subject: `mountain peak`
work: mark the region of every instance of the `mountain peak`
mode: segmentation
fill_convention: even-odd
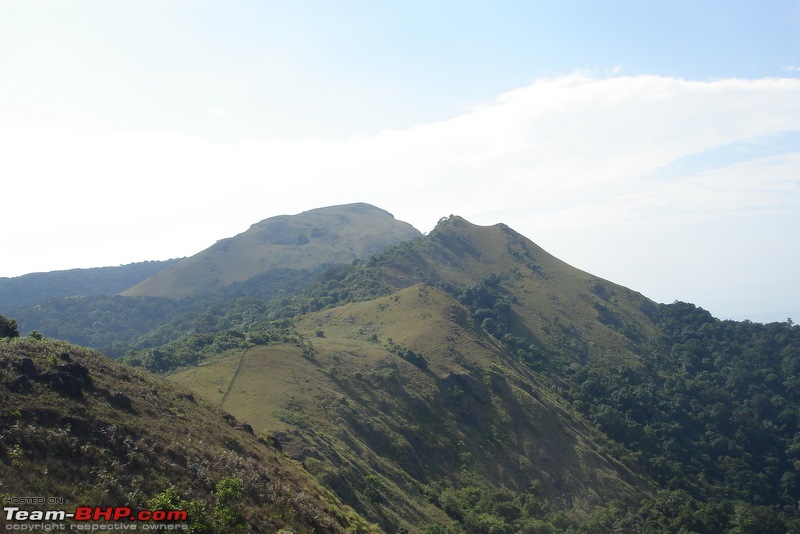
[[[179,297],[196,295],[220,289],[236,282],[242,282],[275,269],[314,272],[329,265],[347,263],[379,252],[388,246],[421,236],[420,232],[407,223],[397,220],[388,212],[364,202],[312,209],[295,215],[280,215],[266,219],[254,224],[246,231],[233,237],[220,240],[210,247],[157,274],[123,293],[124,296],[156,296]]]

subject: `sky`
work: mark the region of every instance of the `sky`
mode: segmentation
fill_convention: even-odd
[[[722,318],[768,321],[800,318],[800,1],[608,1],[404,1],[75,0],[0,0],[0,224],[4,230],[0,276],[187,257],[268,217],[350,202],[369,202],[428,233],[440,219],[454,213],[482,226],[503,222],[571,265],[628,287],[658,302],[689,301]]]

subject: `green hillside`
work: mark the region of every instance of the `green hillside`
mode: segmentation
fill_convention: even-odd
[[[655,490],[625,451],[592,429],[561,397],[558,367],[578,366],[639,365],[638,353],[643,350],[625,335],[635,335],[647,343],[657,343],[658,332],[645,311],[654,311],[658,305],[635,293],[566,265],[505,226],[479,227],[455,216],[441,222],[428,237],[398,245],[381,254],[331,273],[276,314],[308,313],[294,325],[304,343],[274,343],[234,352],[171,377],[266,432],[282,436],[286,450],[302,461],[346,501],[390,530],[425,522],[482,532],[481,520],[512,532],[542,524],[579,525],[609,505],[608,494],[631,507]],[[450,502],[457,492],[493,494],[512,510],[506,515]],[[391,495],[377,505],[364,495],[364,480],[374,474]]]
[[[800,363],[800,328],[789,323],[766,325],[714,320],[708,313],[686,304],[658,305],[637,293],[564,264],[504,225],[481,227],[450,216],[425,238],[394,246],[379,255],[330,272],[308,290],[265,311],[266,318],[295,317],[281,335],[252,332],[195,369],[186,369],[173,376],[279,440],[329,487],[364,514],[390,529],[424,520],[455,531],[478,532],[554,531],[787,532],[797,528],[800,472],[796,430],[800,405],[795,382]],[[179,353],[166,346],[158,361],[166,362]],[[458,344],[466,331],[473,340],[470,350]],[[392,497],[374,496],[378,488]]]
[[[298,215],[274,217],[253,225],[247,232],[221,241],[196,255],[178,262],[143,281],[144,275],[116,287],[112,293],[99,293],[100,289],[108,287],[104,280],[106,270],[89,270],[82,279],[84,286],[96,283],[97,292],[71,293],[73,285],[65,283],[60,292],[53,290],[53,295],[71,295],[39,301],[34,299],[35,291],[31,291],[25,301],[36,303],[13,310],[23,334],[35,330],[45,335],[97,349],[112,357],[119,357],[129,351],[158,346],[192,332],[219,331],[229,327],[219,308],[249,307],[255,298],[258,307],[302,289],[331,265],[346,263],[376,253],[388,246],[421,236],[419,232],[406,223],[396,220],[387,212],[366,204],[350,204],[308,211]],[[64,281],[64,277],[55,277],[56,272],[41,275],[49,280]],[[33,282],[42,278],[31,275]]]
[[[469,532],[480,532],[491,523],[514,532],[533,527],[557,514],[565,522],[580,523],[604,503],[609,493],[632,505],[649,492],[647,483],[628,462],[617,460],[599,435],[524,366],[476,324],[469,311],[440,289],[417,284],[389,296],[307,315],[296,326],[305,344],[272,344],[230,353],[207,364],[180,372],[170,377],[279,441],[286,451],[347,502],[389,531],[437,524],[446,527],[454,520]],[[496,501],[482,514],[463,506],[461,492],[484,492]]]
[[[321,263],[274,268],[201,297],[161,298],[169,302],[203,304],[166,320],[137,338],[144,348],[124,356],[123,362],[165,375],[195,398],[227,411],[254,430],[251,439],[268,443],[302,466],[303,480],[316,480],[342,527],[353,512],[337,512],[337,499],[386,532],[467,533],[604,533],[609,532],[800,533],[800,327],[790,322],[765,324],[719,320],[689,303],[658,304],[631,290],[567,265],[503,224],[482,227],[451,215],[426,236],[394,243],[378,253],[328,267]],[[90,301],[78,315],[102,332],[103,321],[125,324],[110,305],[97,317]],[[1,378],[13,390],[24,364],[6,363]],[[312,242],[283,245],[291,258]],[[145,303],[153,297],[116,297],[116,301]],[[127,478],[123,485],[136,489],[141,482]],[[22,454],[11,449],[7,462]],[[212,510],[215,498],[204,497]],[[168,454],[156,461],[173,462]]]
[[[209,293],[237,282],[243,282],[266,272],[278,269],[314,271],[322,266],[345,263],[380,252],[384,247],[421,236],[420,232],[408,224],[397,220],[387,212],[365,203],[359,203],[315,209],[300,214],[273,217],[255,224],[247,231],[231,238],[221,240],[207,249],[123,292],[124,296],[157,296],[182,297]]]
[[[639,366],[641,354],[661,350],[661,334],[654,321],[658,307],[656,303],[629,289],[579,270],[559,260],[505,225],[477,226],[459,217],[452,216],[442,220],[426,238],[398,245],[351,268],[329,273],[328,277],[282,312],[288,314],[310,311],[326,306],[386,294],[417,283],[426,283],[443,289],[470,309],[484,330],[501,340],[536,366],[558,369],[575,364],[607,369],[611,366]]]
[[[0,493],[4,496],[47,496],[66,500],[62,510],[71,511],[78,505],[97,506],[128,506],[135,510],[163,506],[189,509],[189,520],[194,532],[275,532],[282,527],[291,532],[371,532],[373,528],[324,489],[293,462],[253,434],[251,428],[182,389],[153,376],[114,363],[98,353],[61,342],[24,338],[0,339]],[[226,491],[232,500],[221,499]]]

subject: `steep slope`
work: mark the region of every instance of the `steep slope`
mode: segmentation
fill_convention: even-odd
[[[708,312],[684,303],[656,304],[640,294],[564,264],[503,224],[481,227],[451,215],[427,236],[390,247],[380,254],[329,270],[305,291],[264,304],[256,299],[216,308],[202,324],[224,324],[157,349],[131,355],[130,362],[158,371],[184,368],[172,378],[238,416],[293,457],[346,502],[389,531],[462,532],[800,532],[800,444],[797,375],[800,368],[800,327],[789,322],[766,325],[715,320]]]
[[[0,492],[5,496],[45,496],[60,499],[61,509],[72,511],[77,506],[127,506],[137,510],[153,506],[154,501],[190,508],[189,521],[203,532],[242,532],[249,526],[256,532],[274,532],[283,527],[293,532],[372,532],[372,527],[328,493],[288,459],[252,434],[252,429],[183,390],[160,379],[114,363],[98,353],[61,342],[23,338],[0,340]],[[234,503],[221,501],[221,491],[238,495]]]
[[[482,328],[546,382],[553,383],[556,392],[618,443],[616,455],[638,458],[638,465],[661,485],[662,493],[638,512],[605,525],[603,532],[636,521],[658,531],[741,532],[758,523],[768,532],[788,532],[800,525],[796,504],[800,494],[797,422],[797,371],[800,358],[800,327],[789,322],[766,325],[715,320],[705,311],[683,303],[659,305],[630,290],[570,267],[503,225],[479,228],[455,216],[442,221],[427,238],[396,246],[377,256],[331,275],[295,304],[298,310],[317,309],[335,303],[367,299],[372,294],[386,294],[422,281],[441,288],[467,307]]]
[[[418,283],[427,283],[444,289],[470,309],[486,331],[500,339],[521,356],[540,366],[558,362],[559,366],[587,364],[604,368],[639,365],[641,353],[660,350],[660,334],[654,322],[657,304],[638,293],[575,268],[552,256],[525,237],[503,224],[479,227],[455,215],[445,219],[425,238],[394,247],[317,286],[307,307],[314,309],[318,304],[364,298],[364,288],[371,288],[367,294],[384,294]]]
[[[408,224],[397,220],[390,214],[369,204],[357,203],[311,210],[297,215],[273,217],[255,224],[247,231],[234,237],[222,240],[205,250],[123,292],[123,296],[157,296],[182,297],[212,292],[236,282],[242,282],[264,273],[282,269],[313,272],[326,265],[346,263],[379,252],[387,246],[418,237],[421,233]]]
[[[390,532],[403,528],[420,531],[426,526],[476,532],[515,532],[540,526],[557,516],[567,523],[579,524],[608,503],[608,495],[632,504],[649,492],[649,485],[628,462],[615,457],[599,436],[529,369],[477,324],[469,311],[444,291],[419,283],[384,297],[325,310],[304,316],[295,326],[302,341],[257,346],[175,374],[170,378],[216,403],[276,441],[339,497]]]

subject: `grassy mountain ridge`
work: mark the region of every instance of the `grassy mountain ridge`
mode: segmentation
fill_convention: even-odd
[[[643,310],[656,305],[629,290],[591,276],[560,262],[505,226],[479,227],[455,216],[441,222],[429,236],[389,248],[381,254],[334,271],[317,283],[289,314],[318,309],[295,325],[308,346],[257,347],[229,359],[176,374],[173,378],[218,401],[229,410],[267,432],[286,432],[286,420],[316,429],[329,425],[329,433],[346,432],[338,439],[378,456],[388,447],[407,452],[404,457],[372,462],[381,466],[377,475],[426,495],[442,510],[439,493],[447,487],[471,487],[465,480],[478,475],[485,490],[525,494],[550,506],[547,513],[519,514],[516,521],[544,521],[548,513],[569,509],[575,518],[592,514],[600,503],[589,496],[611,492],[631,502],[646,492],[647,482],[614,460],[591,449],[602,436],[589,437],[589,426],[573,426],[576,414],[553,396],[549,401],[547,433],[559,452],[573,450],[571,459],[550,450],[551,468],[519,467],[536,455],[535,424],[518,433],[513,421],[537,412],[532,395],[544,396],[553,378],[536,378],[531,366],[552,367],[554,359],[584,365],[589,358],[572,350],[593,337],[598,368],[612,360],[635,366],[636,353],[628,339],[606,323],[620,324],[622,316],[641,329],[653,326]],[[311,460],[328,484],[358,509],[385,526],[406,526],[399,504],[376,507],[357,490],[371,471],[354,458],[345,474],[328,472],[326,466],[339,465],[343,447],[325,447],[319,440],[295,429],[300,435],[285,441],[296,457]],[[342,419],[331,427],[329,418],[297,398],[274,386],[281,375],[286,384],[301,377],[325,391],[324,398],[363,399],[364,392],[349,383],[351,375],[368,382],[372,398],[368,412]],[[469,323],[471,363],[465,369],[453,355],[455,337],[439,335],[450,330],[461,332]],[[460,473],[461,465],[451,454],[457,443],[464,443],[458,457],[474,457],[480,473],[448,479],[446,473]],[[485,432],[480,435],[464,434],[433,414],[438,411],[454,418],[465,417]],[[407,392],[401,384],[420,384],[425,373],[435,373],[427,398]],[[403,427],[420,418],[430,422],[425,439],[406,435]],[[428,504],[412,500],[402,506],[435,523],[438,519]],[[427,305],[414,295],[424,291],[445,303],[423,312]],[[454,414],[458,398],[470,398],[469,387],[483,402],[467,401],[462,414]],[[494,404],[483,381],[493,382],[505,393]],[[394,301],[409,302],[390,322],[385,318]],[[348,335],[337,334],[342,324],[329,322],[344,313],[351,330]],[[385,406],[408,417],[389,420],[374,406]],[[256,382],[268,374],[272,387],[261,396]],[[450,506],[451,513],[463,528],[473,521]],[[396,389],[392,398],[381,398],[378,392],[387,385]],[[429,473],[422,458],[431,458],[430,464],[444,469],[440,473]],[[491,428],[512,442],[498,447]],[[317,365],[308,362],[319,352],[331,360]],[[528,485],[535,478],[538,494],[528,493]],[[404,503],[404,499],[395,494],[385,502]],[[563,330],[581,320],[582,330]],[[619,487],[603,488],[603,482],[617,481]],[[578,480],[557,488],[553,481]],[[573,304],[572,293],[582,292],[579,302]],[[308,456],[328,449],[323,458]],[[322,378],[319,372],[335,375],[336,379]],[[357,366],[363,358],[372,365]],[[495,360],[495,370],[484,361]],[[574,464],[582,467],[567,475]],[[442,352],[443,360],[429,356]],[[491,469],[494,459],[504,458]]]
[[[420,232],[408,224],[397,220],[387,212],[365,203],[358,203],[310,210],[297,215],[273,217],[252,225],[247,231],[231,238],[221,240],[207,249],[123,292],[124,296],[158,296],[181,297],[212,292],[236,282],[242,282],[273,269],[314,269],[327,264],[350,263],[355,259],[371,255],[392,244],[420,236]]]
[[[613,365],[637,365],[642,351],[659,350],[661,334],[654,322],[658,304],[632,290],[581,271],[559,260],[505,225],[477,226],[455,215],[445,219],[425,238],[399,244],[348,269],[342,269],[312,288],[310,296],[285,313],[290,314],[318,309],[327,305],[384,295],[416,283],[427,283],[444,289],[471,309],[487,331],[499,339],[521,338],[527,342],[521,350],[546,355],[546,360],[557,360],[563,364],[589,364],[604,368]]]
[[[285,527],[294,532],[370,532],[374,528],[322,489],[291,461],[255,437],[251,429],[189,393],[150,375],[116,364],[98,353],[61,342],[20,338],[0,340],[0,493],[6,496],[39,495],[65,498],[72,508],[78,505],[146,507],[155,498],[173,494],[173,504],[179,503],[175,496],[192,503],[190,520],[204,524],[207,532],[243,532],[248,526],[257,532],[273,532]],[[236,505],[229,506],[215,497],[223,480],[233,484],[239,493]]]
[[[403,289],[393,295],[309,314],[296,325],[306,344],[258,346],[170,376],[174,380],[218,404],[261,432],[274,436],[288,453],[304,463],[307,469],[363,514],[390,530],[420,528],[426,524],[448,526],[458,516],[457,524],[469,531],[490,520],[514,529],[527,528],[558,512],[570,511],[565,520],[579,522],[603,504],[607,493],[634,504],[649,491],[646,480],[598,443],[589,426],[500,345],[477,325],[468,310],[443,291],[420,284]],[[453,503],[453,491],[480,488],[504,503],[506,516],[486,513],[482,520]],[[527,505],[512,502],[520,495],[526,495]]]

